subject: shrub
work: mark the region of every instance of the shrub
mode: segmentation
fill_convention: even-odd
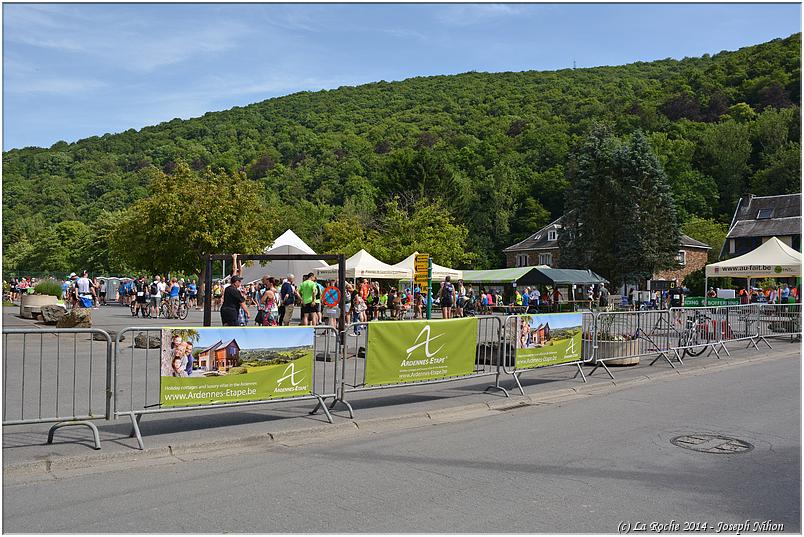
[[[229,368],[228,375],[232,375],[245,374],[248,372],[246,367],[239,366],[237,367]]]
[[[61,298],[62,294],[62,284],[54,279],[48,279],[40,282],[33,288],[36,294],[53,296],[57,298]]]

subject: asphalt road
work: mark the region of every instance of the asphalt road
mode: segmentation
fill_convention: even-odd
[[[617,532],[621,524],[680,523],[706,523],[712,532],[722,523],[781,523],[785,532],[801,532],[800,361],[781,358],[639,384],[624,390],[500,412],[494,416],[404,429],[403,423],[377,434],[358,430],[348,437],[323,443],[310,440],[252,451],[219,452],[117,468],[108,471],[4,484],[3,519],[5,532],[463,532]],[[754,450],[737,454],[700,453],[674,446],[670,438],[691,433],[713,433],[737,438],[753,444]]]

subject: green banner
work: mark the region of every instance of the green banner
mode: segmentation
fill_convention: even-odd
[[[515,356],[517,369],[528,369],[573,362],[581,360],[582,330],[582,313],[558,313],[556,314],[525,315],[517,317],[516,346]]]
[[[476,318],[445,320],[372,322],[369,327],[366,357],[365,386],[374,386],[431,380],[470,375],[474,372],[477,343],[477,330],[478,322]]]
[[[313,349],[314,329],[301,327],[251,327],[233,328],[171,328],[162,330],[160,403],[162,407],[178,407],[275,399],[310,395],[313,390]]]
[[[739,305],[741,301],[737,298],[708,298],[706,306],[720,306]],[[684,298],[684,306],[691,307],[697,307],[704,306],[704,297],[690,296]]]

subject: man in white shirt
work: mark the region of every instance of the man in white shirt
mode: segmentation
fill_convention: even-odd
[[[161,305],[161,298],[165,290],[165,284],[161,280],[160,276],[154,276],[154,281],[151,286],[151,294],[152,318],[158,318]]]
[[[84,271],[81,278],[76,281],[76,285],[79,299],[79,306],[91,308],[93,303],[92,296],[91,282],[88,277],[88,272]]]

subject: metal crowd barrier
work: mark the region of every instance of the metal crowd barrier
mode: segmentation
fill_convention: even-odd
[[[757,335],[758,339],[771,347],[768,338],[790,337],[792,339],[801,339],[802,331],[801,317],[802,313],[801,303],[796,303],[792,304],[755,304],[758,308]]]
[[[54,423],[48,433],[47,443],[52,444],[55,430],[69,426],[86,426],[92,431],[95,450],[101,447],[98,429],[91,420],[111,419],[111,403],[112,339],[106,331],[98,329],[60,329],[56,328],[34,329],[17,329],[5,328],[3,332],[3,426],[26,424]]]
[[[584,348],[589,351],[589,346],[585,344],[587,334],[594,334],[595,314],[585,311],[582,315],[582,345],[580,351],[580,360],[531,368],[517,369],[516,364],[516,340],[517,332],[516,323],[523,315],[514,315],[506,317],[503,326],[503,332],[502,345],[503,349],[502,372],[512,376],[520,393],[526,395],[519,379],[522,374],[531,371],[555,367],[570,366],[577,366],[577,371],[573,378],[580,375],[583,382],[587,382],[581,365],[592,359],[591,354],[587,357]]]
[[[672,346],[671,342],[675,332],[667,310],[638,310],[636,311],[611,311],[594,313],[594,327],[591,338],[585,337],[584,360],[595,366],[589,374],[590,376],[601,367],[613,381],[614,377],[607,362],[613,362],[619,365],[629,365],[636,362],[640,357],[654,355],[652,365],[659,359],[663,358],[674,368],[676,367],[668,357]]]
[[[129,437],[136,437],[139,448],[145,449],[139,424],[143,415],[161,413],[212,409],[304,400],[314,400],[318,403],[311,413],[323,408],[329,422],[333,423],[332,417],[323,402],[329,398],[336,398],[339,349],[337,329],[330,326],[315,326],[312,394],[304,396],[188,406],[161,408],[160,395],[161,355],[161,328],[149,327],[130,327],[118,333],[115,343],[113,417],[128,416],[133,427]],[[120,338],[127,333],[130,346],[122,345]],[[137,348],[134,344],[144,344],[144,348]]]
[[[346,394],[356,392],[419,385],[434,384],[495,375],[495,383],[484,390],[496,389],[503,392],[506,397],[510,396],[507,390],[499,385],[501,371],[502,353],[500,344],[502,331],[501,316],[478,316],[478,334],[474,370],[473,374],[446,378],[370,386],[366,384],[366,360],[371,358],[368,346],[368,332],[376,323],[354,323],[346,326],[344,350],[341,354],[340,385],[337,397],[330,406],[332,410],[339,402],[346,406],[350,419],[355,416],[351,405],[346,399]],[[442,320],[433,320],[432,323],[438,323]]]

